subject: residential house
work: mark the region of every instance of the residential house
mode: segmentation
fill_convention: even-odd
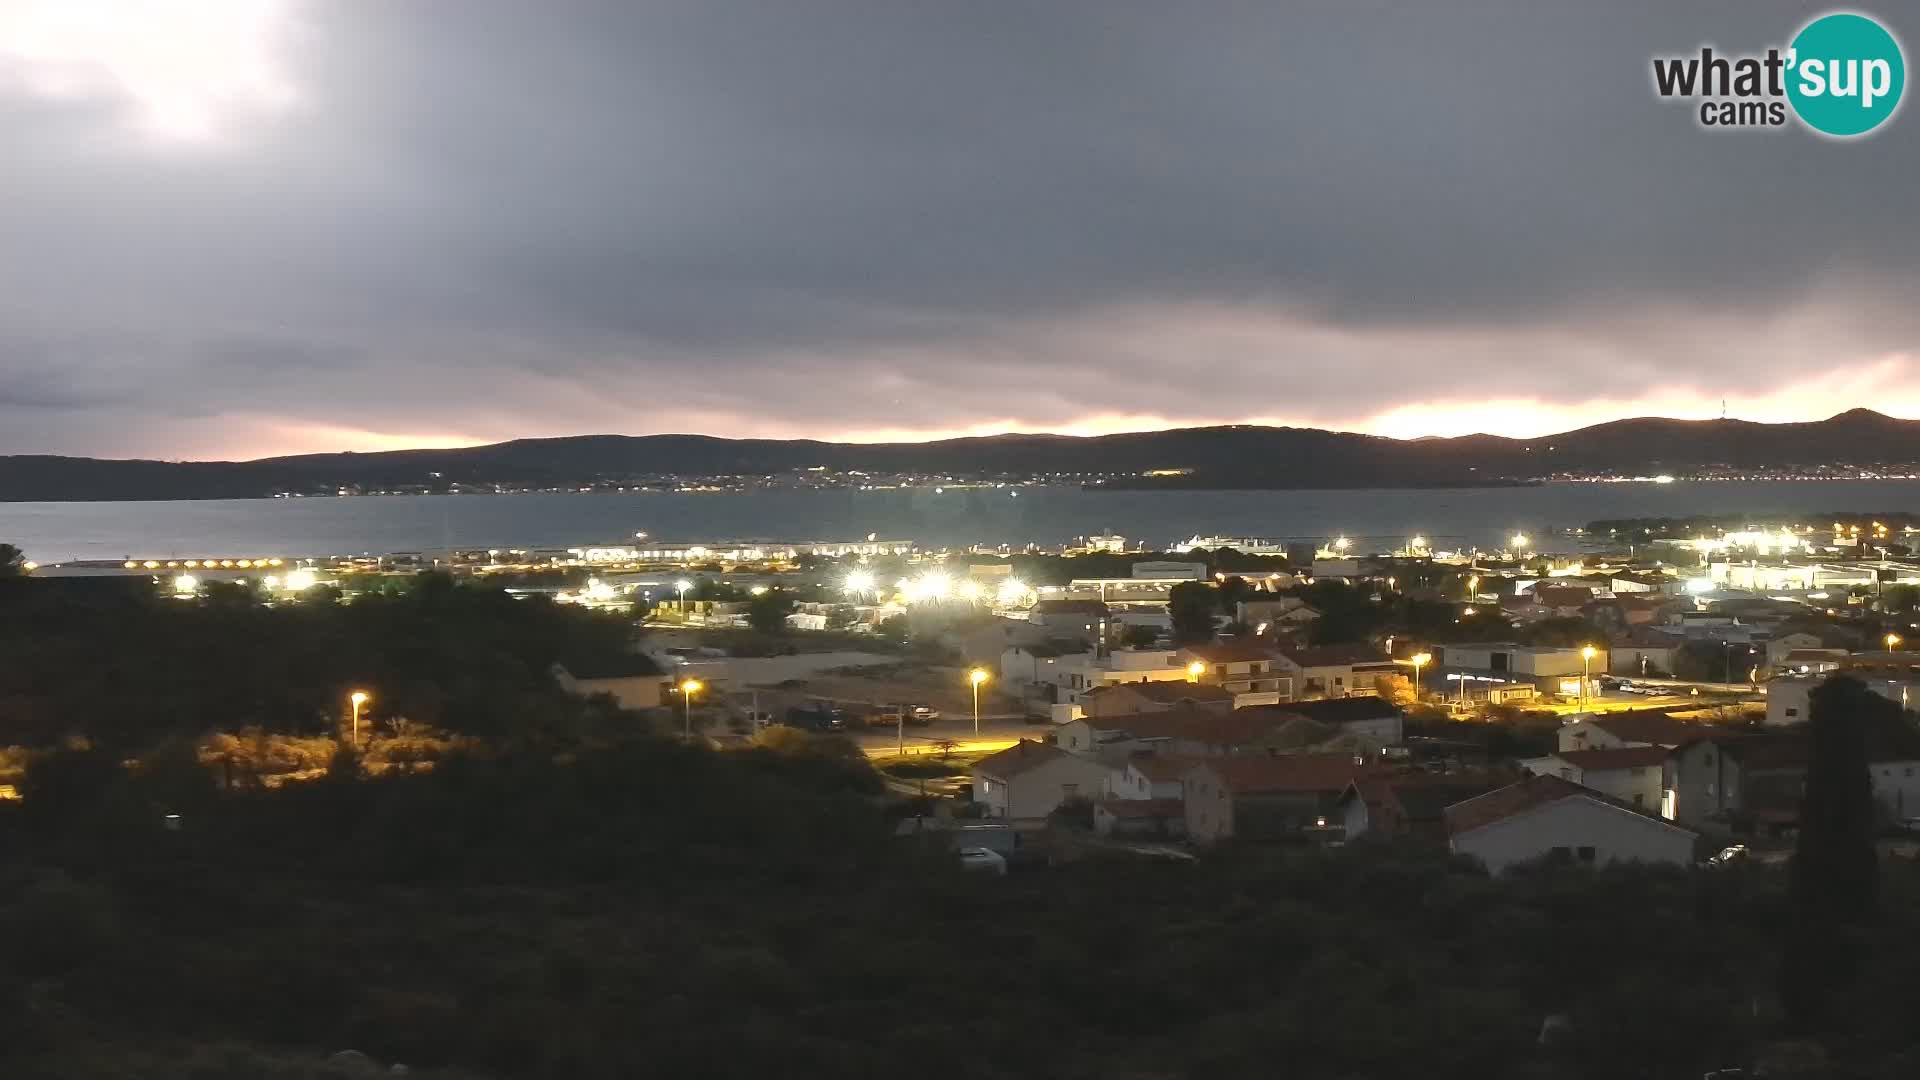
[[[1558,729],[1558,752],[1652,746],[1673,748],[1689,742],[1711,731],[1704,726],[1675,719],[1662,709],[1615,712],[1584,717]]]
[[[1055,671],[1066,671],[1066,665],[1092,661],[1093,647],[1077,639],[1061,638],[1038,643],[1019,643],[1008,646],[1001,652],[998,667],[1001,687],[1011,692],[1018,692],[1035,685],[1050,688],[1056,684]]]
[[[1145,752],[1129,755],[1120,767],[1110,772],[1105,793],[1108,797],[1137,800],[1167,799],[1180,800],[1184,794],[1182,779],[1197,759],[1190,757]]]
[[[1337,804],[1348,842],[1363,838],[1425,840],[1445,844],[1444,808],[1508,784],[1515,778],[1510,773],[1481,771],[1446,773],[1410,770],[1355,780],[1343,793]]]
[[[1043,818],[1064,802],[1077,797],[1093,799],[1103,795],[1109,770],[1095,759],[1070,753],[1045,743],[1022,739],[1016,745],[979,760],[973,769],[974,798],[991,817],[1013,819]]]
[[[1787,662],[1788,654],[1799,651],[1827,652],[1826,643],[1818,634],[1802,631],[1792,631],[1773,635],[1766,641],[1766,668],[1771,671],[1792,670]],[[1833,649],[1832,655],[1846,656],[1846,649]]]
[[[1186,823],[1184,805],[1179,799],[1150,799],[1142,800],[1107,798],[1096,802],[1094,809],[1094,829],[1098,835],[1143,838],[1176,839],[1186,836]]]
[[[1028,613],[1028,621],[1045,629],[1050,636],[1065,636],[1076,637],[1089,643],[1100,643],[1106,641],[1109,610],[1104,601],[1089,599],[1043,599],[1034,604]]]
[[[1042,663],[1035,668],[1040,680],[1032,692],[1053,702],[1082,705],[1091,692],[1102,687],[1127,683],[1156,682],[1185,682],[1191,678],[1185,667],[1176,662],[1176,655],[1168,650],[1152,649],[1129,650],[1115,649],[1100,655],[1084,652],[1056,658],[1053,664]]]
[[[1293,696],[1293,678],[1275,671],[1276,653],[1272,647],[1259,643],[1228,641],[1186,646],[1178,651],[1177,662],[1186,666],[1198,683],[1221,687],[1235,694],[1275,694],[1284,699]]]
[[[1506,786],[1445,808],[1444,818],[1451,851],[1479,859],[1492,874],[1530,860],[1553,857],[1595,866],[1623,860],[1686,866],[1694,860],[1697,833],[1625,805],[1603,793],[1552,775],[1532,775]]]
[[[1722,733],[1687,744],[1668,755],[1663,776],[1662,816],[1696,827],[1712,826],[1739,832],[1784,828],[1797,823],[1808,758],[1808,741],[1803,730]],[[1903,724],[1870,732],[1868,741],[1869,777],[1873,797],[1883,817],[1896,822],[1920,815],[1920,738]]]
[[[1194,756],[1226,755],[1296,748],[1329,738],[1333,731],[1297,716],[1269,714],[1255,708],[1223,712],[1202,708],[1176,708],[1128,715],[1100,717],[1084,716],[1056,725],[1054,744],[1073,753],[1096,755],[1115,761],[1140,752]]]
[[[1845,649],[1797,648],[1783,653],[1775,664],[1774,670],[1777,675],[1824,675],[1840,670],[1848,655]],[[1770,647],[1769,654],[1774,653]]]
[[[1766,683],[1767,702],[1766,725],[1776,727],[1805,722],[1809,717],[1809,694],[1830,675],[1837,674],[1855,678],[1873,692],[1910,710],[1920,706],[1920,654],[1908,652],[1894,653],[1853,654],[1840,660],[1837,667],[1824,673],[1810,665],[1813,670],[1774,678]]]
[[[1254,706],[1241,711],[1257,711],[1271,715],[1303,717],[1331,728],[1340,733],[1360,737],[1379,747],[1400,745],[1404,740],[1404,713],[1388,700],[1374,695]]]
[[[1081,696],[1084,715],[1095,717],[1119,716],[1177,709],[1206,709],[1224,713],[1232,710],[1237,695],[1219,686],[1185,681],[1159,681],[1151,682],[1115,683],[1095,688]]]
[[[1542,617],[1553,618],[1567,618],[1580,616],[1584,608],[1596,599],[1593,588],[1546,583],[1542,582],[1534,587],[1531,592],[1535,605],[1541,609]]]
[[[1267,633],[1279,636],[1306,628],[1322,615],[1319,611],[1296,597],[1281,596],[1269,599],[1241,600],[1236,606],[1236,620],[1244,625],[1258,630],[1264,626]]]
[[[583,696],[608,695],[623,709],[646,709],[660,707],[669,679],[653,659],[640,654],[618,654],[588,659],[577,657],[565,662],[555,661],[549,668],[549,673],[562,690]]]
[[[1378,648],[1370,645],[1336,645],[1315,647],[1283,646],[1278,647],[1274,670],[1292,677],[1295,699],[1308,700],[1376,693],[1375,681],[1382,676],[1403,676],[1405,672]]]
[[[1391,767],[1351,754],[1301,754],[1293,755],[1251,755],[1210,758],[1195,765],[1183,778],[1188,838],[1200,843],[1214,843],[1230,839],[1263,840],[1309,837],[1337,837],[1341,831],[1338,798],[1354,780],[1391,771]]]
[[[1651,812],[1661,808],[1664,788],[1664,767],[1671,749],[1658,744],[1608,749],[1570,750],[1522,762],[1527,771],[1540,775],[1553,775],[1601,792],[1637,809]]]
[[[1636,626],[1610,645],[1607,671],[1611,674],[1624,677],[1667,677],[1674,669],[1675,656],[1686,643],[1686,638],[1643,626]]]

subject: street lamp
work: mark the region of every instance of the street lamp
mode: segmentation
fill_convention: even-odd
[[[1189,682],[1198,682],[1200,676],[1204,674],[1206,670],[1206,666],[1204,662],[1197,660],[1188,663],[1186,670],[1189,677]]]
[[[686,594],[693,584],[688,580],[683,578],[675,581],[675,587],[679,594],[679,609],[684,616],[686,609]]]
[[[363,691],[354,691],[349,695],[352,717],[352,742],[357,748],[359,719],[363,706],[371,700],[371,695]]]
[[[1583,661],[1583,676],[1580,691],[1580,712],[1586,712],[1588,687],[1591,679],[1590,664],[1597,651],[1592,645],[1582,647],[1581,654]]]
[[[1530,539],[1525,533],[1516,533],[1511,539],[1512,546],[1516,553],[1523,551],[1530,546]]]
[[[1416,702],[1420,701],[1421,691],[1421,675],[1423,667],[1432,660],[1431,653],[1423,651],[1413,655],[1410,659],[1414,669],[1414,689]]]
[[[980,687],[989,677],[988,671],[976,667],[969,671],[968,679],[971,684],[973,699],[974,726],[976,738],[980,733],[980,719],[979,696]]]
[[[1900,644],[1903,640],[1899,635],[1892,633],[1887,633],[1884,639],[1888,652],[1892,653],[1896,645]]]
[[[698,679],[688,678],[679,685],[683,695],[684,711],[684,729],[685,737],[690,740],[691,736],[691,709],[693,698],[704,686]]]

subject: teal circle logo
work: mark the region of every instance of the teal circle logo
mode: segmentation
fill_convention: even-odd
[[[1890,118],[1899,106],[1904,88],[1904,60],[1899,44],[1890,32],[1873,19],[1854,13],[1833,13],[1815,19],[1800,30],[1791,43],[1787,95],[1796,114],[1810,127],[1829,136],[1850,137],[1868,133]]]

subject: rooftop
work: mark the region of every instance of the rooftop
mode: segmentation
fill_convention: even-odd
[[[1352,644],[1311,647],[1282,647],[1278,650],[1292,663],[1303,668],[1349,666],[1356,664],[1391,662],[1383,651],[1371,645]]]
[[[1011,747],[1000,751],[976,762],[973,768],[974,774],[983,774],[1002,780],[1008,780],[1031,770],[1069,756],[1068,752],[1050,744],[1023,739]]]
[[[1189,773],[1205,770],[1217,777],[1226,789],[1236,794],[1330,792],[1339,793],[1356,780],[1389,772],[1393,767],[1377,762],[1369,763],[1351,754],[1256,755],[1210,758],[1200,763]]]
[[[1269,661],[1276,658],[1276,651],[1272,646],[1258,643],[1237,641],[1221,641],[1211,643],[1185,646],[1180,651],[1210,663],[1235,663]]]
[[[1240,711],[1302,716],[1323,724],[1335,725],[1400,716],[1400,710],[1389,701],[1377,696],[1354,696],[1342,698],[1250,706]]]
[[[1669,753],[1669,748],[1659,745],[1621,748],[1567,751],[1555,753],[1551,756],[1583,770],[1599,771],[1662,765]]]
[[[1571,798],[1584,798],[1610,806],[1680,831],[1691,831],[1653,816],[1598,791],[1552,775],[1532,775],[1508,785],[1449,806],[1444,810],[1444,819],[1448,833],[1454,835],[1480,828],[1556,802]]]

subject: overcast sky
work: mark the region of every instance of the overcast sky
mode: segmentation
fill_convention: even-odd
[[[1909,108],[1868,140],[1826,141],[1797,128],[1715,134],[1649,89],[1651,55],[1781,45],[1820,5],[1773,3],[1248,3],[758,0],[0,0],[0,451],[201,458],[487,442],[519,436],[674,431],[873,440],[1022,429],[1085,433],[1229,421],[1306,424],[1393,434],[1537,433],[1646,413],[1802,420],[1862,405],[1919,417],[1920,118]]]

